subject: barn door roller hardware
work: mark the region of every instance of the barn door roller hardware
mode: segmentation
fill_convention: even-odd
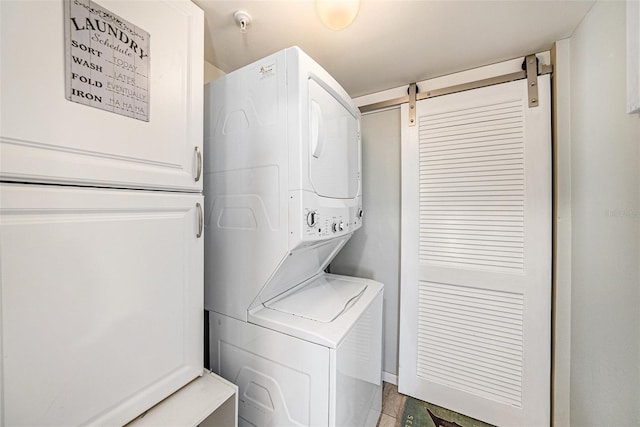
[[[360,107],[360,111],[364,113],[381,109],[391,107],[405,103],[409,103],[409,126],[415,126],[416,122],[416,102],[425,99],[464,91],[518,80],[527,79],[528,91],[528,99],[529,107],[538,107],[538,90],[537,75],[551,74],[553,70],[553,66],[540,63],[535,54],[525,56],[522,66],[522,71],[461,84],[438,89],[434,89],[426,92],[420,92],[417,83],[411,83],[408,88],[408,95],[401,97],[366,105]]]
[[[537,78],[538,60],[535,55],[527,55],[522,65],[523,70],[526,72],[527,79],[528,93],[528,104],[530,108],[538,106],[538,89]]]
[[[415,126],[416,117],[416,113],[417,83],[411,83],[408,88],[409,96],[409,126]]]

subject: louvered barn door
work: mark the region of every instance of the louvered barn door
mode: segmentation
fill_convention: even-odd
[[[408,105],[402,106],[402,241],[399,388],[401,392],[495,425],[544,426],[550,423],[551,196],[551,145],[549,77],[539,76],[539,106],[529,108],[526,80],[518,81],[420,101],[416,104],[416,126],[408,126]]]

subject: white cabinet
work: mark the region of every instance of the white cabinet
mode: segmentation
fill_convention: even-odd
[[[125,427],[151,427],[174,426],[193,427],[197,426],[204,427],[238,427],[238,386],[207,370],[201,377],[193,381],[154,407],[131,422]]]
[[[123,425],[203,372],[203,239],[197,237],[202,227],[200,207],[204,198],[199,194],[6,184],[0,184],[0,249],[1,381],[0,425]]]
[[[203,373],[203,302],[202,173],[203,12],[188,0],[123,1],[119,0],[0,0],[0,426],[22,425],[53,426],[95,425],[120,427]],[[112,27],[109,43],[101,44],[91,36],[76,40],[70,27],[74,14],[64,15],[73,6],[92,17],[75,23],[76,29],[105,26],[106,19],[118,28],[149,34],[144,73],[130,87],[144,88],[146,112],[142,120],[66,100],[66,66],[87,67],[82,77],[96,83],[96,70],[104,80],[99,87],[124,97],[126,85],[116,86],[116,75],[129,65],[119,62],[113,40],[126,38]],[[65,53],[75,42],[87,55],[77,61]]]
[[[49,182],[109,187],[159,189],[201,192],[202,181],[197,179],[202,162],[196,148],[202,150],[203,36],[203,12],[189,1],[134,1],[100,0],[99,5],[150,33],[149,108],[149,122],[143,121],[68,101],[65,97],[65,47],[63,2],[47,0],[15,1],[0,1],[1,84],[0,91],[0,181]],[[110,53],[104,48],[103,55]]]

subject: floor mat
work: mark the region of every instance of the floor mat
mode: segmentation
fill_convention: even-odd
[[[468,417],[438,406],[412,398],[407,396],[401,421],[400,427],[495,427],[490,424]]]

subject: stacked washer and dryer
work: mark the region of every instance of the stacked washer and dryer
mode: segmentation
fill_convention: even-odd
[[[362,223],[360,114],[347,93],[325,70],[294,46],[239,69],[205,86],[205,308],[209,311],[210,369],[239,386],[239,426],[375,426],[381,409],[381,358],[383,285],[375,281],[326,273],[328,264]]]

